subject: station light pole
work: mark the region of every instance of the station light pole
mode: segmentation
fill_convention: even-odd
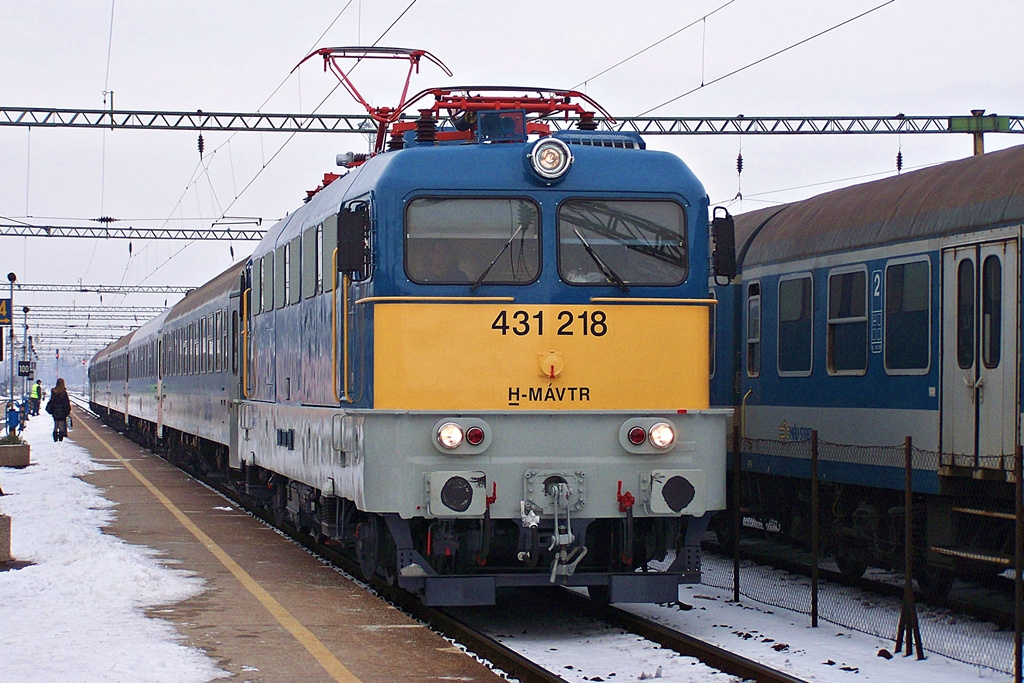
[[[23,310],[24,321],[23,348],[22,359],[26,362],[30,362],[28,339],[28,325],[27,318],[30,308],[24,305]],[[29,376],[25,376],[23,383],[23,397],[28,394],[28,384],[30,380]]]
[[[11,272],[7,275],[10,285],[10,307],[11,315],[10,338],[10,348],[8,354],[10,358],[11,367],[10,372],[10,383],[11,401],[15,401],[15,387],[14,383],[15,367],[16,361],[14,355],[14,336],[13,313],[13,302],[14,284],[17,280],[16,274]]]

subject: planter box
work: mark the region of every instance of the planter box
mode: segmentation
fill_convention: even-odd
[[[30,463],[30,446],[27,442],[19,445],[0,445],[0,467],[7,467],[22,468],[27,467]]]
[[[11,517],[0,513],[0,564],[8,562],[12,559],[11,554]]]

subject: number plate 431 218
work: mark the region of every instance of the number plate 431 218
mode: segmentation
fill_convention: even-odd
[[[602,310],[585,310],[578,312],[563,310],[553,314],[549,311],[524,309],[512,310],[502,309],[491,323],[491,328],[504,336],[511,334],[516,336],[545,335],[545,329],[558,336],[586,336],[601,337],[607,334],[609,325],[606,313]]]

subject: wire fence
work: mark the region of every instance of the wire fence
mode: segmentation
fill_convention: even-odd
[[[1019,565],[1024,514],[1020,501],[1020,453],[976,459],[915,449],[909,439],[903,446],[866,448],[819,442],[814,432],[802,441],[741,440],[734,434],[730,480],[730,512],[720,515],[712,527],[724,555],[705,555],[702,582],[764,604],[808,615],[813,626],[820,620],[894,642],[902,641],[908,655],[917,649],[1010,674],[1020,681],[1019,660],[1021,597],[1020,580],[1015,580],[1015,593],[1008,593],[1006,574]],[[927,604],[929,598],[945,595],[952,589],[957,596],[968,596],[999,616],[1000,625]],[[888,595],[862,587],[865,580],[889,585]]]

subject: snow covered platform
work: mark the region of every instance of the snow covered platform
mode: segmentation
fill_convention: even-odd
[[[25,470],[0,470],[0,510],[15,518],[11,553],[28,566],[0,573],[0,603],[3,607],[0,649],[4,680],[153,681],[190,682],[224,678],[265,681],[500,680],[497,675],[418,622],[413,621],[195,480],[79,412],[68,441],[51,443],[51,420],[37,416],[26,426],[25,437],[32,444],[33,465]]]

